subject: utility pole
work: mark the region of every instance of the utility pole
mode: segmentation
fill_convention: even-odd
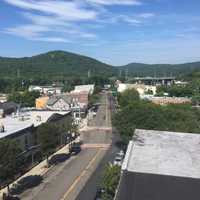
[[[17,78],[20,78],[20,69],[17,69]]]
[[[88,78],[92,77],[91,76],[91,73],[89,69],[88,71]]]
[[[129,73],[127,68],[125,74],[125,79],[128,80],[128,73]]]
[[[122,70],[120,68],[119,75],[120,79],[122,75]]]

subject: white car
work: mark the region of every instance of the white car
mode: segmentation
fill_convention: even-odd
[[[122,149],[118,154],[117,152],[117,156],[119,156],[123,158],[124,158],[124,153]]]
[[[113,163],[113,164],[121,167],[123,162],[123,157],[122,156],[118,156],[116,157],[115,158],[115,159]]]

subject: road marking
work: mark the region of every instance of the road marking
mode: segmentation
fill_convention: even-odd
[[[93,158],[92,158],[87,166],[82,172],[75,180],[73,183],[64,195],[60,200],[65,200],[68,196],[74,189],[83,176],[87,173],[88,169],[92,166],[98,157],[101,151],[101,149],[99,149]]]
[[[89,144],[83,144],[82,147],[83,149],[94,148],[100,148],[107,149],[112,145],[110,144],[96,144],[90,143],[92,144],[87,143]]]

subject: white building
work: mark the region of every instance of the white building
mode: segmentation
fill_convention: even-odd
[[[36,91],[40,92],[40,94],[50,95],[55,94],[61,94],[62,92],[62,87],[50,86],[37,86],[31,85],[30,87],[29,85],[29,89],[30,93],[32,91]]]
[[[156,86],[149,85],[139,84],[131,84],[119,83],[118,86],[117,90],[120,94],[121,93],[128,89],[133,89],[137,90],[140,96],[145,94],[149,92],[152,92],[153,96],[154,95],[156,94],[156,90],[157,90]]]
[[[70,112],[49,111],[28,111],[26,112],[16,113],[5,117],[0,119],[0,139],[6,138],[7,139],[15,139],[22,149],[23,150],[30,147],[35,144],[35,139],[33,135],[33,133],[34,129],[41,125],[42,123],[51,122],[51,121],[54,117],[59,120],[59,121],[64,120],[65,117],[70,115]]]
[[[73,92],[87,92],[89,94],[93,94],[94,93],[95,85],[93,84],[89,85],[81,85],[75,86],[75,88]]]

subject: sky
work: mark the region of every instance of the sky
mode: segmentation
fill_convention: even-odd
[[[200,61],[200,0],[0,0],[0,56],[13,57],[19,57],[30,56],[54,50],[62,50],[81,54],[92,57],[112,65],[124,65],[132,62],[149,63],[183,63],[187,62]]]

